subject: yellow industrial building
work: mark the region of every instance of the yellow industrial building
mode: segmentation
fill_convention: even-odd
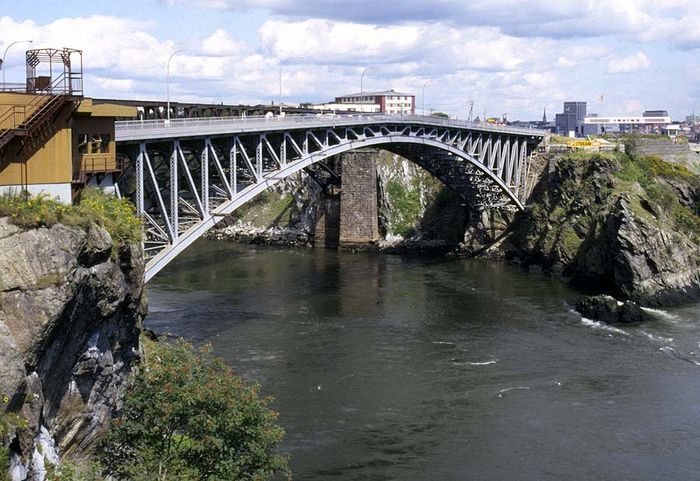
[[[27,191],[32,194],[44,193],[70,203],[75,194],[86,185],[94,184],[108,188],[114,185],[115,177],[122,169],[116,154],[114,123],[116,118],[136,117],[136,108],[123,105],[97,104],[82,95],[82,56],[80,51],[69,49],[40,49],[27,51],[27,83],[22,89],[4,86],[0,91],[0,193]],[[37,75],[37,69],[43,63],[49,63],[49,75]],[[80,57],[80,68],[76,71],[76,55]],[[56,63],[64,68],[56,68]]]

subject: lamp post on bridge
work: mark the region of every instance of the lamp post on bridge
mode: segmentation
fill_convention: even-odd
[[[367,71],[371,69],[371,67],[368,67],[364,69],[361,74],[361,83],[360,94],[362,94],[364,92],[363,87],[363,80],[365,75]]]
[[[170,63],[173,57],[177,54],[183,52],[183,50],[176,50],[169,56],[166,67],[166,104],[167,102],[166,113],[167,122],[169,125],[170,119],[170,89],[169,85],[170,77]]]
[[[3,55],[2,59],[0,61],[0,69],[2,69],[2,90],[5,90],[6,83],[5,80],[5,61],[7,54],[8,50],[14,45],[21,43],[33,43],[33,40],[19,40],[10,43],[6,48]]]

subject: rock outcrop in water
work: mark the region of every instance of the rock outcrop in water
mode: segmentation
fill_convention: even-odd
[[[578,300],[575,305],[576,309],[582,316],[611,324],[620,324],[639,323],[649,321],[656,319],[651,315],[646,313],[639,305],[632,301],[619,301],[611,296],[605,295],[592,296],[584,297]]]
[[[646,305],[667,305],[700,300],[700,179],[680,164],[671,164],[656,158],[631,158],[621,153],[603,154],[573,154],[557,160],[542,177],[530,200],[528,211],[517,216],[507,239],[498,248],[507,258],[528,266],[536,266],[569,280],[572,285],[586,292],[610,294]]]
[[[141,320],[145,314],[145,300],[143,288],[143,261],[139,248],[132,246],[114,247],[108,232],[94,224],[87,230],[56,225],[52,227],[22,230],[0,217],[0,393],[7,401],[6,410],[20,413],[27,422],[26,428],[17,429],[12,440],[12,470],[17,479],[43,479],[46,461],[55,462],[58,454],[79,457],[88,450],[110,421],[112,414],[119,406],[123,382],[140,358],[139,339]]]

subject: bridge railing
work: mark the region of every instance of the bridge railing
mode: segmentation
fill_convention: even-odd
[[[428,126],[462,128],[485,131],[538,136],[543,136],[544,132],[540,130],[480,123],[430,116],[392,114],[320,114],[314,115],[302,114],[300,115],[272,116],[268,115],[231,117],[214,117],[160,120],[162,119],[121,121],[115,123],[116,140],[145,139],[151,137],[165,137],[173,135],[192,135],[289,129],[304,127],[331,127],[383,123],[403,123],[424,124]]]

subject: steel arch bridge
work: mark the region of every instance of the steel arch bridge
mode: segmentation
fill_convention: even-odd
[[[230,213],[280,181],[302,170],[312,173],[315,164],[323,165],[324,160],[349,150],[375,146],[396,153],[418,164],[456,192],[471,209],[506,207],[522,210],[530,156],[545,135],[543,131],[450,120],[434,116],[360,115],[306,116],[217,118],[132,121],[117,122],[115,130],[119,153],[133,160],[117,186],[119,194],[132,199],[145,222],[146,282],[182,251]]]

